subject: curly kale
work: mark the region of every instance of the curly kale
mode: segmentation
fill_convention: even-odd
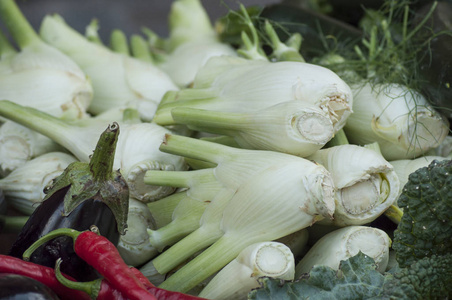
[[[422,168],[411,174],[398,201],[399,206],[403,209],[403,216],[400,223],[394,233],[393,250],[395,250],[398,265],[388,272],[383,274],[377,271],[374,261],[362,253],[343,261],[337,271],[325,266],[315,266],[306,274],[296,281],[286,282],[269,278],[260,279],[261,287],[249,293],[248,298],[257,300],[266,299],[284,300],[295,299],[299,300],[308,299],[312,300],[321,299],[370,299],[374,300],[387,299],[407,300],[418,299],[448,299],[452,297],[452,166],[452,160],[438,162],[434,161],[428,167]]]
[[[376,270],[376,266],[373,260],[369,257],[360,252],[355,256],[341,263],[340,267],[338,272],[327,266],[314,266],[309,275],[303,276],[298,281],[292,282],[282,282],[278,280],[267,278],[260,279],[263,288],[254,290],[249,294],[248,299],[301,300],[308,299],[312,300],[331,299],[341,299],[348,300],[369,299],[381,293],[386,278]]]
[[[403,216],[399,225],[394,233],[393,248],[397,254],[397,261],[400,266],[406,266],[421,258],[435,254],[440,255],[452,252],[452,161],[447,160],[439,162],[435,161],[428,166],[420,169],[410,175],[409,180],[404,187],[398,202],[399,207],[403,209]]]
[[[262,287],[249,293],[248,299],[255,300],[318,300],[329,299],[360,300],[364,299],[373,300],[404,300],[445,299],[452,295],[452,287],[450,283],[452,279],[452,252],[442,256],[433,256],[424,258],[405,268],[400,268],[384,274],[377,271],[373,259],[360,252],[342,263],[338,271],[326,266],[314,266],[310,273],[303,276],[295,282],[286,282],[266,277],[259,280]]]
[[[382,293],[376,299],[439,299],[448,299],[452,294],[452,252],[440,256],[434,255],[420,259],[408,267],[394,270],[393,278],[385,282]]]

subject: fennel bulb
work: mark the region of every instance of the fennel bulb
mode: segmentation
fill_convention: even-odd
[[[197,186],[197,182],[218,181],[223,187],[207,206],[200,220],[200,227],[175,244],[151,261],[156,270],[161,274],[166,273],[192,255],[206,247],[211,246],[162,283],[161,287],[172,290],[187,291],[217,271],[233,259],[246,247],[254,243],[275,240],[307,227],[323,218],[330,218],[334,210],[334,187],[329,172],[322,166],[300,157],[277,152],[241,149],[181,136],[168,135],[160,147],[162,151],[215,163],[216,167],[184,172],[171,172],[147,171],[145,182],[155,184]]]
[[[81,118],[86,116],[86,110],[92,101],[93,91],[90,81],[77,64],[70,58],[57,49],[45,43],[34,30],[23,15],[14,0],[0,0],[0,15],[10,34],[20,49],[20,51],[16,51],[9,43],[4,35],[0,33],[0,47],[2,54],[0,62],[0,99],[6,99],[24,105],[44,110],[50,114],[60,117],[64,115],[68,118]]]
[[[367,83],[362,86],[353,87],[354,100],[353,105],[353,113],[348,119],[344,129],[351,143],[363,145],[378,142],[384,157],[388,160],[408,159],[418,157],[433,148],[437,148],[449,133],[449,122],[439,114],[427,101],[422,95],[401,85],[393,84],[387,84],[372,86]]]
[[[213,167],[198,170],[173,172],[148,171],[145,176],[144,182],[149,184],[175,187],[188,189],[167,197],[171,199],[178,195],[182,196],[173,214],[174,220],[165,226],[155,231],[150,231],[150,241],[156,248],[161,248],[174,241],[173,237],[180,237],[182,233],[187,234],[187,229],[196,229],[161,254],[152,261],[158,271],[163,274],[168,272],[196,252],[210,245],[223,234],[220,225],[224,208],[228,205],[229,201],[244,183],[275,166],[295,164],[306,161],[299,157],[277,152],[249,150],[230,147],[211,142],[174,135],[168,135],[160,147],[161,151],[190,158],[211,162]],[[320,172],[317,179],[314,175],[311,180],[325,180],[325,194],[333,188],[328,174],[322,166],[313,173]],[[191,223],[178,222],[176,217],[189,219]],[[306,185],[316,184],[306,180]],[[202,203],[196,205],[193,200],[197,200]],[[167,199],[161,199],[158,201],[167,201]]]
[[[328,69],[308,63],[283,61],[283,62],[256,61],[230,56],[212,57],[197,74],[192,88],[167,93],[159,106],[154,118],[155,122],[162,125],[184,124],[193,129],[232,136],[240,146],[245,148],[273,150],[304,156],[311,154],[325,145],[344,124],[351,112],[352,94],[349,86],[334,73]]]
[[[362,225],[372,221],[385,212],[390,206],[394,204],[398,196],[400,184],[398,177],[391,164],[385,160],[381,154],[376,151],[358,145],[345,144],[319,150],[308,158],[324,166],[331,174],[336,190],[335,196],[336,208],[333,220],[326,219],[319,222],[326,224],[333,224],[337,226]]]
[[[165,61],[158,64],[158,67],[168,74],[176,85],[181,88],[189,86],[193,81],[199,69],[201,69],[211,57],[226,55],[229,56],[237,56],[236,51],[229,45],[221,43],[216,40],[209,40],[197,40],[186,42],[180,45],[172,52],[165,57]]]
[[[249,246],[242,250],[236,258],[229,263],[212,278],[207,285],[198,296],[203,298],[210,299],[224,300],[229,299],[234,300],[243,299],[247,299],[247,295],[252,289],[261,286],[257,279],[261,277],[270,277],[289,281],[294,279],[295,271],[295,260],[293,255],[289,248],[282,243],[274,242],[261,242]]]
[[[127,221],[127,230],[125,234],[120,237],[117,247],[120,254],[123,259],[128,265],[137,266],[141,265],[158,254],[157,250],[148,243],[149,237],[147,233],[147,229],[155,227],[154,221],[150,212],[146,204],[133,198],[129,198],[129,205]]]
[[[24,214],[31,215],[37,206],[45,197],[44,189],[58,176],[63,172],[70,163],[78,160],[70,154],[59,152],[50,152],[41,155],[26,162],[8,175],[0,180],[0,187],[4,192],[9,204]]]
[[[171,52],[181,45],[190,41],[209,39],[211,40],[216,39],[216,34],[213,28],[209,17],[206,10],[204,9],[200,0],[177,0],[172,3],[168,17],[169,37],[166,47],[168,52]]]
[[[42,39],[71,57],[90,78],[94,91],[94,96],[88,111],[96,115],[113,107],[134,108],[138,110],[142,119],[146,121],[151,121],[158,104],[165,93],[170,90],[178,89],[167,74],[152,64],[120,53],[116,53],[104,46],[90,41],[84,36],[73,29],[58,15],[44,17],[40,30]]]
[[[432,149],[425,154],[427,156],[436,156],[447,157],[452,160],[452,135],[448,135],[441,143],[438,147]]]
[[[316,242],[297,264],[295,270],[295,277],[299,277],[304,273],[308,273],[313,266],[320,265],[328,266],[337,271],[341,262],[361,252],[373,258],[377,266],[377,270],[383,273],[386,269],[389,259],[389,249],[391,245],[391,241],[387,233],[381,229],[364,226],[349,226],[343,228],[337,229],[325,235]]]
[[[14,122],[7,120],[5,122],[0,124],[0,178],[6,176],[16,169],[24,164],[31,159],[46,153],[56,151],[62,151],[63,148],[47,137]]]
[[[145,202],[157,199],[173,192],[173,188],[147,185],[143,181],[145,172],[152,169],[165,170],[186,170],[186,165],[182,157],[161,152],[159,147],[165,135],[172,132],[154,123],[146,123],[124,122],[117,120],[121,127],[121,134],[119,135],[113,167],[120,170],[129,187],[130,196]],[[18,105],[6,100],[0,100],[0,116],[10,119],[48,137],[59,144],[70,152],[82,162],[88,162],[99,137],[106,125],[115,120],[108,120],[107,115],[100,118],[89,118],[73,122],[67,122],[38,110]],[[113,110],[112,115],[117,115],[117,111]]]
[[[169,15],[169,38],[165,41],[167,54],[162,61],[157,64],[159,68],[166,72],[172,79],[175,84],[180,87],[186,87],[192,83],[199,69],[212,57],[224,55],[233,56],[237,56],[235,49],[228,44],[220,42],[218,37],[210,21],[209,17],[200,0],[177,0],[172,3]]]

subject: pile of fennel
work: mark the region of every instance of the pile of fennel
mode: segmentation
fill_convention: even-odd
[[[113,121],[121,127],[113,167],[121,173],[129,187],[127,230],[119,239],[117,249],[126,263],[139,269],[152,283],[161,288],[188,293],[209,299],[246,299],[271,278],[286,284],[294,284],[307,277],[309,272],[327,268],[340,277],[345,261],[363,253],[373,262],[375,272],[384,274],[397,262],[391,245],[395,228],[401,221],[404,212],[397,205],[413,172],[433,162],[450,159],[449,123],[410,82],[396,79],[406,71],[400,62],[400,70],[384,80],[375,64],[383,54],[394,55],[387,47],[393,38],[389,32],[379,41],[376,36],[387,20],[372,25],[373,30],[355,50],[366,70],[355,68],[342,53],[330,53],[308,60],[301,55],[304,35],[291,31],[286,42],[281,40],[281,25],[264,18],[255,18],[253,9],[242,6],[226,18],[238,31],[238,45],[221,40],[220,28],[213,26],[200,0],[175,0],[168,15],[169,37],[163,38],[145,26],[140,34],[128,35],[119,29],[111,30],[109,43],[103,43],[98,34],[98,21],[93,19],[83,35],[70,27],[61,15],[46,15],[37,34],[12,0],[0,0],[0,14],[18,49],[0,32],[0,185],[10,206],[24,215],[30,215],[43,199],[46,187],[73,161],[89,162],[100,133]],[[405,44],[412,35],[404,33],[401,44]],[[37,83],[31,88],[20,87],[31,82]]]

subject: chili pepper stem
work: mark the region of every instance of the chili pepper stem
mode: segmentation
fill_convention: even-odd
[[[72,238],[75,242],[76,238],[82,233],[78,231],[73,229],[67,228],[60,228],[55,230],[54,230],[39,239],[30,246],[23,254],[23,260],[28,261],[35,250],[45,243],[51,240],[60,236],[68,236]]]
[[[60,267],[62,261],[60,257],[56,262],[55,267],[55,275],[58,281],[65,286],[69,288],[79,290],[87,293],[92,299],[96,299],[99,293],[102,279],[97,279],[92,281],[86,282],[82,282],[72,281],[63,276],[61,272]]]

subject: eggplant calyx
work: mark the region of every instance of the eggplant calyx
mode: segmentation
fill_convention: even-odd
[[[113,165],[116,147],[119,134],[119,125],[114,121],[101,135],[89,163],[83,162],[74,162],[69,165],[60,176],[54,179],[51,185],[45,190],[46,194],[44,201],[52,196],[56,191],[69,187],[67,192],[64,197],[64,208],[63,215],[67,216],[79,205],[84,201],[90,199],[96,199],[102,201],[111,209],[116,220],[119,233],[123,235],[127,227],[127,222],[129,195],[129,191],[127,183],[121,174],[119,170],[113,170]]]

